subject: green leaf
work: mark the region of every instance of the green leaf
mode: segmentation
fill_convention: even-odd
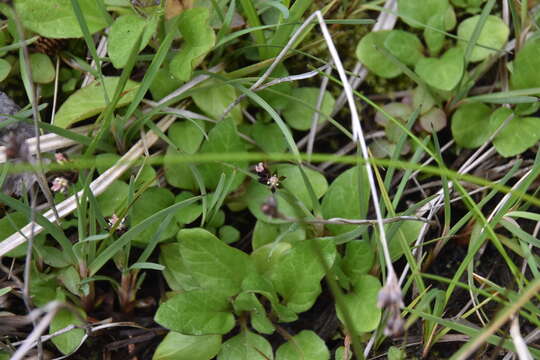
[[[144,220],[158,212],[174,204],[175,202],[175,198],[171,191],[165,188],[155,187],[151,187],[146,190],[134,203],[132,207],[131,218],[131,225],[135,226],[143,222]],[[134,241],[140,244],[145,244],[149,242],[160,226],[160,222],[156,222],[150,225],[135,237]],[[172,221],[168,226],[165,231],[163,231],[159,240],[162,241],[172,237],[178,231],[178,226]]]
[[[347,307],[355,328],[355,333],[369,332],[375,330],[379,324],[381,317],[381,310],[377,305],[377,298],[381,285],[378,279],[370,275],[363,275],[353,280],[353,292],[344,295],[344,302]],[[336,305],[337,316],[343,324],[344,323],[342,310]]]
[[[0,221],[0,239],[5,239],[16,232],[25,225],[29,222],[29,218],[21,213],[18,212],[14,213],[10,213],[9,215],[5,215]],[[9,252],[5,255],[8,257],[18,258],[26,255],[27,247],[27,243],[25,242]]]
[[[237,99],[237,95],[236,90],[233,86],[219,82],[216,80],[208,80],[203,83],[192,91],[192,98],[197,106],[208,116],[216,120],[220,120],[228,106]],[[236,105],[227,116],[232,117],[238,125],[242,121],[243,117],[240,105]]]
[[[62,105],[56,114],[55,119],[55,125],[62,128],[67,128],[72,124],[98,114],[102,112],[106,107],[104,92],[104,88],[108,95],[113,96],[120,77],[105,77],[104,86],[101,82],[96,80],[87,86],[73,93]],[[127,105],[133,101],[136,91],[140,85],[136,82],[128,80],[116,107],[121,107]]]
[[[352,279],[355,279],[364,274],[368,273],[371,269],[374,263],[375,257],[375,252],[369,242],[364,240],[357,240],[346,243],[346,251],[341,264],[344,272]]]
[[[445,35],[442,31],[444,30],[444,25],[445,17],[443,13],[437,14],[429,18],[428,22],[423,34],[431,56],[435,56],[439,53],[443,46],[444,45]]]
[[[183,224],[189,224],[196,220],[202,213],[202,205],[199,203],[194,203],[192,204],[180,209],[176,212],[175,217],[178,223]],[[177,195],[175,199],[175,203],[194,197],[192,193],[185,191]]]
[[[384,46],[385,41],[390,32],[387,30],[382,31],[370,32],[363,37],[358,44],[356,50],[356,55],[360,62],[376,75],[385,78],[393,78],[401,74],[402,70],[390,59],[377,49]]]
[[[416,35],[413,34],[406,31],[398,30],[392,30],[387,35],[384,41],[384,45],[392,55],[396,57],[400,61],[407,65],[415,65],[418,60],[423,57],[423,48],[422,44]]]
[[[287,252],[282,255],[270,275],[273,284],[276,290],[283,298],[288,308],[298,313],[306,311],[311,308],[321,291],[320,282],[325,274],[324,268],[320,262],[319,258],[315,251],[320,251],[328,266],[332,266],[336,255],[336,249],[334,243],[330,240],[320,239],[318,240],[307,240],[297,243]]]
[[[403,254],[403,250],[402,241],[409,245],[416,241],[423,225],[423,223],[418,221],[404,221],[399,224],[397,231],[389,237],[389,251],[393,262],[400,258]]]
[[[34,53],[30,55],[30,62],[32,74],[32,80],[36,83],[41,84],[45,84],[53,82],[55,78],[55,68],[50,58],[46,54],[38,53]]]
[[[225,225],[225,226],[220,227],[218,232],[219,234],[220,239],[227,244],[233,243],[239,240],[240,238],[240,231],[238,230],[234,227],[229,225]]]
[[[536,37],[527,41],[517,54],[513,63],[513,72],[511,78],[511,84],[513,89],[540,88],[540,73],[538,70],[540,67],[540,38]]]
[[[283,117],[290,126],[292,128],[298,130],[307,130],[311,128],[312,120],[318,100],[320,89],[313,87],[304,87],[293,89],[291,95],[291,96],[299,101],[291,100],[283,112]],[[320,109],[321,114],[330,116],[334,106],[335,101],[331,94],[327,91],[325,91]],[[322,123],[326,120],[324,116],[320,115],[319,118],[318,123]]]
[[[272,153],[282,153],[286,151],[288,146],[286,140],[282,135],[281,131],[279,127],[276,123],[265,124],[261,122],[256,122],[252,127],[252,136],[256,143],[261,149],[263,152]]]
[[[153,81],[151,82],[150,87],[150,91],[154,100],[156,101],[160,100],[171,93],[176,89],[181,86],[183,82],[175,78],[166,67],[158,70]]]
[[[175,332],[169,332],[158,346],[151,360],[209,360],[214,358],[220,350],[221,346],[221,335],[202,335],[198,336],[186,335]]]
[[[416,73],[429,85],[436,89],[446,91],[450,91],[456,87],[462,77],[464,69],[463,51],[459,48],[450,48],[440,59],[430,58],[423,58],[418,61],[415,67]]]
[[[204,127],[204,123],[199,120],[184,120],[173,123],[168,131],[169,138],[178,148],[178,149],[187,154],[195,154],[199,148],[205,136]]]
[[[44,37],[53,38],[78,38],[83,36],[79,23],[76,17],[70,0],[17,0],[15,3],[15,8],[24,26]],[[88,26],[90,33],[94,33],[106,27],[108,24],[99,6],[96,1],[88,0],[78,1],[85,20]]]
[[[351,219],[361,219],[366,217],[369,204],[370,192],[366,191],[368,182],[364,167],[355,167],[348,170],[339,175],[331,184],[322,202],[322,213],[324,218],[328,218],[339,217]],[[356,225],[327,225],[327,227],[332,234],[337,235],[356,229]]]
[[[211,50],[215,43],[215,35],[208,22],[209,16],[209,10],[205,7],[199,7],[184,11],[180,16],[178,20],[179,29],[184,41],[181,50],[175,55],[170,64],[170,71],[176,78],[182,81],[189,81],[192,71],[202,60],[207,53]]]
[[[200,286],[186,266],[181,255],[179,243],[174,243],[170,244],[161,245],[160,258],[160,262],[165,268],[162,272],[169,287],[175,291],[188,291],[198,289],[200,288]]]
[[[536,144],[540,138],[540,117],[520,117],[514,116],[500,131],[493,140],[493,144],[499,154],[506,158],[520,154]],[[505,121],[512,112],[506,108],[500,108],[492,114],[491,118],[492,126],[497,127]]]
[[[197,190],[197,184],[190,168],[187,163],[182,163],[175,161],[176,158],[183,155],[182,153],[178,151],[170,145],[167,149],[164,159],[164,165],[165,177],[167,181],[171,186],[182,189],[191,190]]]
[[[398,0],[398,13],[403,21],[410,26],[414,28],[423,28],[429,21],[432,16],[442,15],[446,15],[449,7],[449,4],[447,0]]]
[[[490,107],[482,103],[471,103],[469,104],[465,104],[459,107],[452,117],[452,121],[451,128],[453,136],[457,144],[466,148],[477,148],[486,142],[495,130],[491,124],[490,119],[492,111]]]
[[[236,294],[240,291],[242,280],[251,272],[255,271],[255,266],[250,257],[245,253],[235,248],[228,246],[209,232],[203,229],[197,228],[193,229],[182,229],[178,234],[178,238],[180,242],[182,258],[186,266],[202,288],[218,290],[230,296]]]
[[[200,150],[200,154],[225,153],[243,152],[246,148],[242,139],[238,136],[235,124],[232,118],[226,118],[215,125],[208,135],[208,140],[204,142]],[[245,169],[247,166],[247,161],[230,161],[225,165],[213,163],[200,164],[199,168],[206,188],[214,190],[217,186],[222,173],[228,176],[234,176],[231,186],[230,191],[235,189],[244,181],[245,174],[234,170],[231,166],[235,168]]]
[[[310,330],[304,330],[294,336],[284,344],[280,346],[276,352],[276,360],[330,360],[330,353],[323,340],[314,332]]]
[[[74,329],[60,335],[53,337],[52,341],[54,344],[64,355],[69,354],[77,348],[83,339],[85,332],[83,329]],[[68,326],[73,324],[81,326],[85,324],[71,311],[67,309],[60,309],[51,322],[49,332],[51,334],[56,332]],[[85,312],[81,309],[77,309],[77,310],[82,318],[86,318]]]
[[[112,216],[115,212],[117,215],[119,210],[127,205],[126,201],[128,196],[129,190],[129,185],[122,181],[116,180],[100,195],[96,198],[101,212],[103,216]]]
[[[488,15],[485,23],[480,33],[477,43],[472,52],[470,59],[471,62],[477,62],[482,60],[496,53],[494,52],[496,51],[477,46],[480,45],[499,50],[503,48],[508,39],[509,33],[509,29],[502,19],[493,15]],[[477,14],[477,16],[470,17],[460,23],[457,35],[462,39],[458,43],[464,50],[467,46],[467,40],[470,40],[481,16]]]
[[[224,342],[222,348],[216,359],[221,360],[269,360],[273,359],[272,345],[263,337],[261,336],[246,330]]]
[[[155,16],[148,19],[142,17],[135,14],[128,14],[119,17],[116,19],[110,29],[108,40],[107,49],[109,56],[114,67],[118,69],[122,68],[126,65],[132,50],[140,36],[148,29],[155,30],[155,27],[150,26],[157,21]],[[141,41],[139,51],[145,48],[150,39],[150,36],[145,36]]]
[[[4,59],[0,59],[0,82],[4,81],[7,78],[11,71],[11,64],[7,61]]]
[[[208,290],[204,289],[190,291],[173,296],[159,307],[155,316],[155,321],[159,324],[173,331],[188,335],[219,335],[226,334],[234,328],[235,320],[232,311],[231,305],[227,296],[215,290]]]

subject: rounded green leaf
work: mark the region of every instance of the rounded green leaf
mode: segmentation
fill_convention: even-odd
[[[221,335],[202,335],[198,336],[186,335],[175,332],[169,332],[158,346],[151,360],[209,360],[214,358],[220,350],[221,346]]]
[[[482,145],[488,140],[494,129],[493,130],[490,124],[491,108],[485,104],[481,103],[472,103],[468,104],[465,104],[459,107],[452,117],[452,121],[451,128],[453,136],[457,144],[465,148],[476,148]]]
[[[123,68],[126,64],[129,58],[131,52],[137,41],[144,31],[146,24],[146,20],[140,16],[135,14],[128,14],[119,17],[116,19],[110,29],[107,46],[107,50],[112,63],[117,68]],[[144,48],[147,45],[141,42],[140,49]]]
[[[449,5],[448,0],[398,0],[398,14],[405,23],[414,28],[423,28],[427,25],[430,18],[436,15],[444,15],[447,13]]]
[[[307,240],[296,243],[293,246],[288,252],[282,254],[275,268],[271,271],[270,276],[275,289],[282,297],[287,307],[297,313],[306,311],[312,307],[321,292],[320,282],[325,275],[325,271],[315,250],[321,253],[329,267],[331,267],[336,257],[336,249],[332,240],[320,239],[318,240]]]
[[[188,335],[220,335],[225,334],[232,330],[235,325],[235,321],[231,305],[227,296],[220,293],[214,290],[193,290],[175,295],[160,306],[155,316],[155,321],[159,324],[173,331]]]
[[[363,165],[361,168],[355,167],[348,170],[339,175],[331,184],[322,202],[322,214],[325,219],[336,217],[352,219],[360,219],[365,218],[368,209],[370,194],[368,190],[368,184],[366,175]],[[335,235],[341,234],[355,229],[356,225],[327,225],[328,230]]]
[[[416,73],[429,85],[436,89],[446,91],[450,91],[456,87],[462,77],[464,69],[463,51],[459,48],[450,48],[440,59],[430,58],[423,58],[418,61],[415,67]]]
[[[187,154],[193,154],[197,152],[205,136],[204,125],[201,120],[183,120],[175,123],[169,128],[168,133],[170,139],[178,148],[178,149]]]
[[[178,79],[182,81],[187,81],[190,79],[192,70],[199,64],[207,53],[211,50],[215,43],[215,35],[208,22],[209,18],[209,9],[205,7],[199,7],[183,11],[178,20],[180,33],[182,34],[184,42],[180,50],[171,61],[170,66],[171,73]]]
[[[167,283],[170,288],[175,291],[188,291],[201,288],[200,287],[187,268],[181,256],[180,249],[180,244],[176,242],[177,243],[172,243],[161,245],[160,258],[160,262],[165,268],[162,272]]]
[[[188,164],[176,160],[184,155],[173,147],[169,146],[167,149],[164,159],[164,165],[165,177],[169,185],[177,188],[189,190],[194,190],[198,189],[196,181]]]
[[[472,52],[469,60],[472,62],[480,61],[495,53],[495,51],[483,47],[477,46],[480,45],[494,49],[499,50],[503,48],[508,39],[509,33],[509,29],[502,19],[493,15],[488,15],[485,23],[480,33],[477,43]],[[470,40],[480,19],[480,15],[470,17],[460,23],[457,34],[460,39],[465,39],[459,41],[459,45],[465,49],[468,44],[467,40]]]
[[[126,201],[128,196],[129,190],[129,185],[122,181],[116,180],[101,194],[97,197],[97,201],[101,212],[103,216],[111,216],[123,207],[127,205]]]
[[[132,207],[131,218],[131,222],[132,226],[139,224],[147,218],[175,203],[175,198],[171,191],[167,189],[158,187],[151,187],[146,190],[134,203]],[[143,230],[134,240],[136,243],[148,243],[157,231],[161,224],[158,220]],[[176,234],[178,227],[176,223],[173,220],[162,233],[159,239],[161,241],[172,237]]]
[[[75,350],[80,344],[85,334],[84,329],[74,329],[60,335],[53,337],[52,341],[58,349],[64,354],[69,354]],[[51,334],[60,330],[70,325],[75,325],[84,326],[84,324],[71,310],[65,309],[60,309],[51,322],[49,332]],[[77,309],[80,317],[85,318],[86,316],[82,309]]]
[[[425,114],[420,117],[419,122],[422,127],[425,131],[432,132],[437,132],[445,128],[447,124],[447,118],[445,113],[442,109],[438,108],[433,108]]]
[[[196,105],[208,116],[216,120],[220,120],[228,106],[237,99],[236,89],[232,86],[215,80],[210,80],[203,83],[192,91],[192,98]],[[240,105],[236,105],[231,111],[228,116],[234,119],[237,124],[241,122],[243,117]]]
[[[238,230],[234,227],[229,225],[225,225],[225,226],[220,227],[218,232],[219,234],[220,239],[224,242],[228,244],[238,241],[240,238],[240,231]]]
[[[242,251],[227,245],[209,232],[200,228],[184,229],[180,230],[177,237],[180,242],[182,258],[186,266],[202,288],[218,290],[221,292],[230,296],[237,294],[240,290],[242,281],[247,275],[255,270],[255,266],[250,257]]]
[[[414,65],[419,59],[423,57],[423,46],[417,36],[406,31],[398,30],[393,30],[388,33],[384,42],[384,45],[392,55],[402,62],[407,65]]]
[[[200,149],[200,153],[209,155],[213,154],[232,153],[240,153],[244,151],[246,147],[244,141],[239,137],[234,120],[231,118],[226,118],[216,124],[208,134],[208,140],[204,142]],[[246,175],[242,172],[235,170],[247,168],[247,161],[234,161],[233,157],[225,166],[219,163],[206,163],[198,166],[206,188],[212,190],[216,189],[220,178],[223,173],[229,176],[234,176],[230,189],[231,191],[236,189],[243,181]]]
[[[281,153],[286,151],[288,147],[287,142],[284,137],[278,125],[274,123],[265,124],[261,122],[256,122],[252,127],[252,136],[256,143],[261,149],[263,152],[272,153]]]
[[[220,352],[217,358],[219,360],[269,360],[273,359],[272,345],[263,337],[249,331],[242,331],[241,333],[231,338],[224,343],[223,344]]]
[[[104,92],[106,91],[110,99],[114,94],[119,81],[119,77],[105,77],[104,81],[104,85],[98,80],[79,90],[72,94],[62,105],[56,114],[54,125],[59,127],[66,128],[72,124],[98,114],[104,110],[107,105]],[[128,80],[116,107],[121,107],[129,104],[134,100],[135,93],[139,86],[137,82]]]
[[[4,59],[0,59],[0,82],[5,80],[11,71],[11,65],[9,62]]]
[[[519,89],[536,88],[540,87],[540,73],[538,70],[540,67],[540,38],[536,37],[527,41],[525,44],[517,54],[513,63],[513,72],[511,78],[512,89]]]
[[[276,360],[330,360],[330,353],[324,341],[314,332],[310,330],[303,330],[298,334],[284,344],[280,346],[276,352]]]
[[[15,2],[15,8],[24,26],[42,36],[52,38],[77,38],[83,36],[80,25],[78,21],[72,6],[71,0],[19,0]],[[85,0],[79,2],[82,14],[91,34],[105,28],[108,24],[99,5],[96,1]]]
[[[168,68],[160,68],[157,73],[154,79],[150,85],[150,92],[154,100],[156,101],[160,100],[171,93],[176,89],[181,86],[183,82],[177,79],[169,72]]]
[[[378,279],[370,275],[362,275],[353,281],[353,290],[351,293],[344,295],[344,302],[351,317],[352,322],[355,329],[355,333],[368,332],[375,330],[379,324],[381,317],[381,310],[377,305],[377,298],[381,285]],[[336,305],[337,315],[341,322],[344,324],[342,309]]]
[[[360,62],[376,75],[386,78],[392,78],[401,74],[401,69],[391,60],[387,56],[377,49],[383,46],[390,31],[384,31],[370,32],[363,37],[358,44],[356,50],[356,55]]]
[[[182,224],[189,224],[196,220],[202,213],[202,206],[200,202],[195,202],[180,209],[175,213],[175,217],[178,222]],[[192,193],[185,191],[177,195],[175,199],[175,203],[176,203],[195,197]]]
[[[346,243],[346,251],[341,263],[343,271],[352,279],[356,279],[358,276],[366,274],[372,268],[375,258],[375,252],[369,242],[364,240],[357,240]]]
[[[293,89],[291,96],[299,101],[291,100],[283,113],[284,118],[291,128],[298,130],[307,130],[311,128],[313,115],[315,114],[316,105],[319,97],[320,89],[308,87],[299,88]],[[334,106],[335,101],[331,94],[327,91],[325,91],[320,109],[319,123],[323,123],[326,119],[324,115],[330,116]]]
[[[46,54],[38,53],[34,53],[30,55],[30,62],[32,74],[32,79],[35,83],[42,84],[50,83],[54,81],[55,77],[55,68],[50,58]]]
[[[510,157],[520,154],[536,144],[540,139],[540,117],[515,117],[510,119],[495,137],[493,140],[493,144],[499,154],[505,157]],[[494,126],[502,124],[506,119],[510,113],[506,111],[497,111],[492,114],[491,120]]]

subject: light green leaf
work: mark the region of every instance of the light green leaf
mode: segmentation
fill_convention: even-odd
[[[349,312],[353,324],[355,328],[355,333],[369,332],[376,329],[381,319],[381,310],[377,305],[377,298],[381,285],[378,279],[370,275],[363,275],[353,280],[353,290],[351,293],[344,295],[344,302]],[[337,317],[344,323],[342,310],[336,304]]]
[[[11,64],[7,61],[4,59],[0,59],[0,82],[5,80],[7,78],[11,71]]]
[[[97,197],[97,201],[100,209],[103,216],[111,216],[123,207],[127,205],[126,201],[129,191],[129,185],[122,181],[116,180],[101,194]]]
[[[173,243],[169,244],[161,245],[160,258],[160,262],[165,268],[162,272],[169,287],[175,291],[188,291],[198,289],[200,288],[200,286],[186,266],[181,256],[180,247],[180,243]]]
[[[238,97],[235,89],[233,86],[219,82],[216,80],[208,80],[192,91],[192,98],[197,106],[208,116],[216,120],[220,120],[228,106]],[[243,117],[241,110],[241,105],[236,105],[227,116],[233,118],[238,125],[241,122]]]
[[[389,239],[389,251],[393,262],[400,258],[403,254],[403,248],[401,243],[402,241],[409,245],[413,243],[417,239],[421,229],[424,223],[417,221],[404,221],[400,223],[398,229]]]
[[[387,35],[384,41],[384,45],[392,55],[396,57],[400,61],[407,65],[414,65],[419,59],[423,57],[423,48],[422,44],[416,35],[413,34],[406,31],[398,30],[392,30]]]
[[[182,153],[178,151],[170,145],[167,149],[164,159],[164,165],[165,177],[167,181],[171,186],[182,189],[191,190],[197,190],[197,184],[192,173],[190,168],[186,163],[182,163],[175,161],[176,158],[183,155]]]
[[[104,88],[110,98],[113,94],[119,81],[119,77],[105,77],[104,86],[101,82],[96,80],[89,85],[73,93],[61,106],[55,116],[55,125],[62,128],[67,128],[72,124],[98,114],[106,108],[106,104],[104,94]],[[136,91],[139,87],[139,83],[128,80],[120,98],[117,104],[117,108],[127,105],[133,101]]]
[[[361,168],[355,167],[348,170],[339,175],[331,184],[322,202],[322,213],[324,218],[328,218],[339,217],[351,219],[360,219],[365,218],[369,204],[370,193],[366,190],[368,187],[367,177],[363,166]],[[351,231],[357,227],[354,225],[327,225],[327,227],[332,234],[336,235]]]
[[[36,83],[41,84],[45,84],[53,82],[55,78],[55,68],[50,58],[46,54],[38,53],[34,53],[30,55],[30,62],[32,74],[32,80]]]
[[[159,307],[154,320],[159,324],[173,331],[188,335],[220,335],[225,334],[232,330],[235,324],[235,321],[231,305],[227,296],[214,290],[208,290],[195,290],[178,294],[168,300]]]
[[[418,61],[415,68],[416,73],[429,85],[436,89],[446,91],[450,91],[456,87],[462,77],[464,69],[463,51],[459,48],[450,48],[440,59],[430,58],[423,58]]]
[[[490,118],[492,111],[490,107],[482,103],[471,103],[460,106],[457,111],[453,114],[451,128],[453,136],[457,144],[466,148],[477,148],[486,142],[495,130],[491,125]]]
[[[515,116],[503,127],[493,140],[493,144],[499,154],[505,157],[511,157],[522,153],[537,143],[540,139],[540,117],[519,117]],[[502,108],[506,110],[495,111],[491,117],[492,126],[496,127],[506,120],[511,113],[510,109]]]
[[[448,0],[398,0],[398,13],[403,21],[410,26],[414,28],[422,28],[427,24],[432,16],[441,15],[446,15],[449,5]]]
[[[261,336],[246,330],[224,342],[222,348],[217,358],[219,360],[269,360],[273,359],[272,347],[268,341]]]
[[[368,273],[372,268],[375,258],[375,251],[367,240],[357,240],[346,243],[346,251],[341,264],[344,272],[352,279],[358,278],[358,276]]]
[[[390,32],[389,30],[381,31],[369,32],[359,42],[356,49],[356,55],[360,62],[372,72],[377,75],[384,78],[393,78],[401,74],[402,70],[390,59],[377,49],[383,47],[386,39]]]
[[[286,151],[288,147],[287,143],[281,132],[279,126],[275,123],[265,124],[261,122],[256,122],[252,127],[252,136],[256,143],[261,149],[263,152],[272,153],[282,153]]]
[[[181,86],[183,82],[177,79],[169,72],[168,68],[169,67],[158,69],[156,76],[150,85],[150,91],[154,100],[156,101],[160,100],[171,93],[176,89]]]
[[[276,290],[283,298],[288,308],[298,313],[306,311],[313,305],[316,299],[321,292],[320,280],[325,276],[324,268],[320,262],[315,250],[317,245],[328,266],[332,265],[336,255],[336,251],[334,243],[330,240],[307,240],[297,243],[287,252],[280,257],[280,261],[276,264],[276,268],[271,271],[270,276],[273,284]]]
[[[538,70],[540,67],[540,39],[538,36],[527,41],[517,54],[513,63],[513,72],[511,78],[511,84],[513,89],[540,88],[540,73]]]
[[[485,23],[480,33],[477,44],[498,50],[503,48],[508,39],[509,33],[509,29],[502,19],[493,15],[488,15]],[[470,40],[480,19],[480,15],[470,17],[459,24],[457,36],[465,40],[460,40],[458,44],[464,49],[467,47],[468,43],[466,40]],[[495,51],[476,45],[473,50],[470,59],[471,62],[476,62],[484,59],[495,53]]]
[[[239,230],[238,230],[234,227],[229,225],[225,225],[221,227],[220,227],[218,232],[219,234],[220,239],[227,244],[233,243],[239,240],[241,235]]]
[[[202,335],[198,336],[186,335],[175,332],[169,332],[158,346],[151,360],[209,360],[214,358],[218,353],[221,347],[221,335]]]
[[[139,51],[145,48],[149,41],[152,33],[148,34],[149,31],[154,32],[156,27],[158,18],[156,17],[144,18],[135,14],[127,14],[117,18],[111,27],[108,40],[107,50],[112,63],[118,69],[123,68],[126,64],[129,58],[130,54],[138,39],[144,33],[146,34],[141,39]]]
[[[70,0],[17,0],[15,3],[15,8],[24,26],[42,36],[50,38],[78,38],[83,36],[79,23],[76,17]],[[79,2],[82,12],[89,29],[90,33],[94,33],[106,27],[108,24],[97,2],[93,0],[80,0]]]
[[[174,123],[168,130],[169,139],[178,147],[178,149],[187,154],[195,154],[199,148],[205,136],[204,129],[204,123],[199,120],[195,120],[191,121],[187,120],[183,120]]]
[[[306,130],[311,129],[312,121],[319,95],[320,89],[312,87],[301,87],[292,90],[291,96],[300,101],[291,100],[283,112],[283,116],[284,118],[291,128],[298,130]],[[327,91],[325,91],[320,110],[321,114],[330,116],[334,106],[335,101],[331,94]],[[326,121],[325,117],[321,115],[319,118],[319,123]],[[305,102],[307,106],[303,104]]]
[[[312,208],[311,199],[308,190],[302,177],[300,169],[297,165],[287,164],[279,164],[275,168],[279,176],[284,176],[285,178],[282,182],[282,186],[290,192],[310,209]],[[310,182],[317,199],[321,198],[326,192],[328,188],[328,184],[324,175],[317,171],[307,168],[304,169],[307,178]]]
[[[245,143],[238,135],[235,124],[232,118],[226,118],[215,125],[208,135],[208,140],[204,142],[200,150],[200,154],[210,154],[215,153],[219,154],[226,153],[242,152],[245,151]],[[244,180],[246,174],[234,170],[232,167],[243,169],[247,168],[247,161],[231,161],[227,163],[230,166],[214,163],[209,163],[201,164],[199,167],[206,188],[214,190],[217,186],[222,172],[228,176],[234,176],[230,191],[235,190]]]
[[[445,35],[442,31],[444,30],[444,23],[445,19],[444,14],[436,14],[429,18],[427,25],[430,25],[425,28],[423,34],[431,56],[435,56],[439,53],[443,46],[444,45]]]
[[[139,224],[149,217],[175,203],[175,198],[171,191],[165,188],[155,187],[151,187],[146,190],[134,203],[132,207],[131,218],[131,225],[135,226]],[[149,242],[157,231],[161,224],[160,222],[154,222],[135,237],[134,242],[141,244],[145,244]],[[167,228],[162,232],[159,240],[162,241],[172,237],[177,232],[178,228],[177,224],[174,222],[170,222]]]
[[[182,258],[186,266],[202,288],[218,290],[230,296],[236,294],[240,291],[242,280],[251,272],[255,271],[255,266],[250,257],[245,253],[235,248],[228,246],[209,232],[200,228],[193,229],[182,229],[178,234],[178,238],[180,242]]]
[[[182,224],[189,224],[196,220],[202,213],[202,205],[198,202],[197,202],[180,209],[176,212],[175,217],[178,222]],[[194,197],[192,193],[185,191],[177,195],[175,199],[175,203],[177,203],[188,199]]]
[[[55,337],[51,340],[57,348],[65,355],[74,351],[79,345],[86,332],[82,329],[74,329]],[[51,334],[60,330],[70,325],[75,325],[84,326],[84,323],[71,311],[67,309],[60,309],[51,322],[49,332]],[[86,315],[82,309],[77,309],[77,310],[82,318],[86,318]]]
[[[205,7],[199,7],[184,11],[180,16],[178,20],[179,29],[184,41],[181,49],[177,55],[171,60],[170,67],[171,73],[178,79],[182,81],[189,81],[192,71],[202,60],[207,53],[211,50],[215,43],[215,35],[208,22],[209,16],[209,10]]]
[[[278,348],[276,352],[276,360],[330,360],[330,353],[323,340],[314,332],[310,330],[303,330]]]

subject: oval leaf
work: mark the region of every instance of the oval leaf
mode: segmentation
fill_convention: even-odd
[[[215,357],[219,351],[221,346],[221,335],[204,335],[198,336],[186,335],[175,332],[169,332],[158,346],[151,360],[209,360]]]

